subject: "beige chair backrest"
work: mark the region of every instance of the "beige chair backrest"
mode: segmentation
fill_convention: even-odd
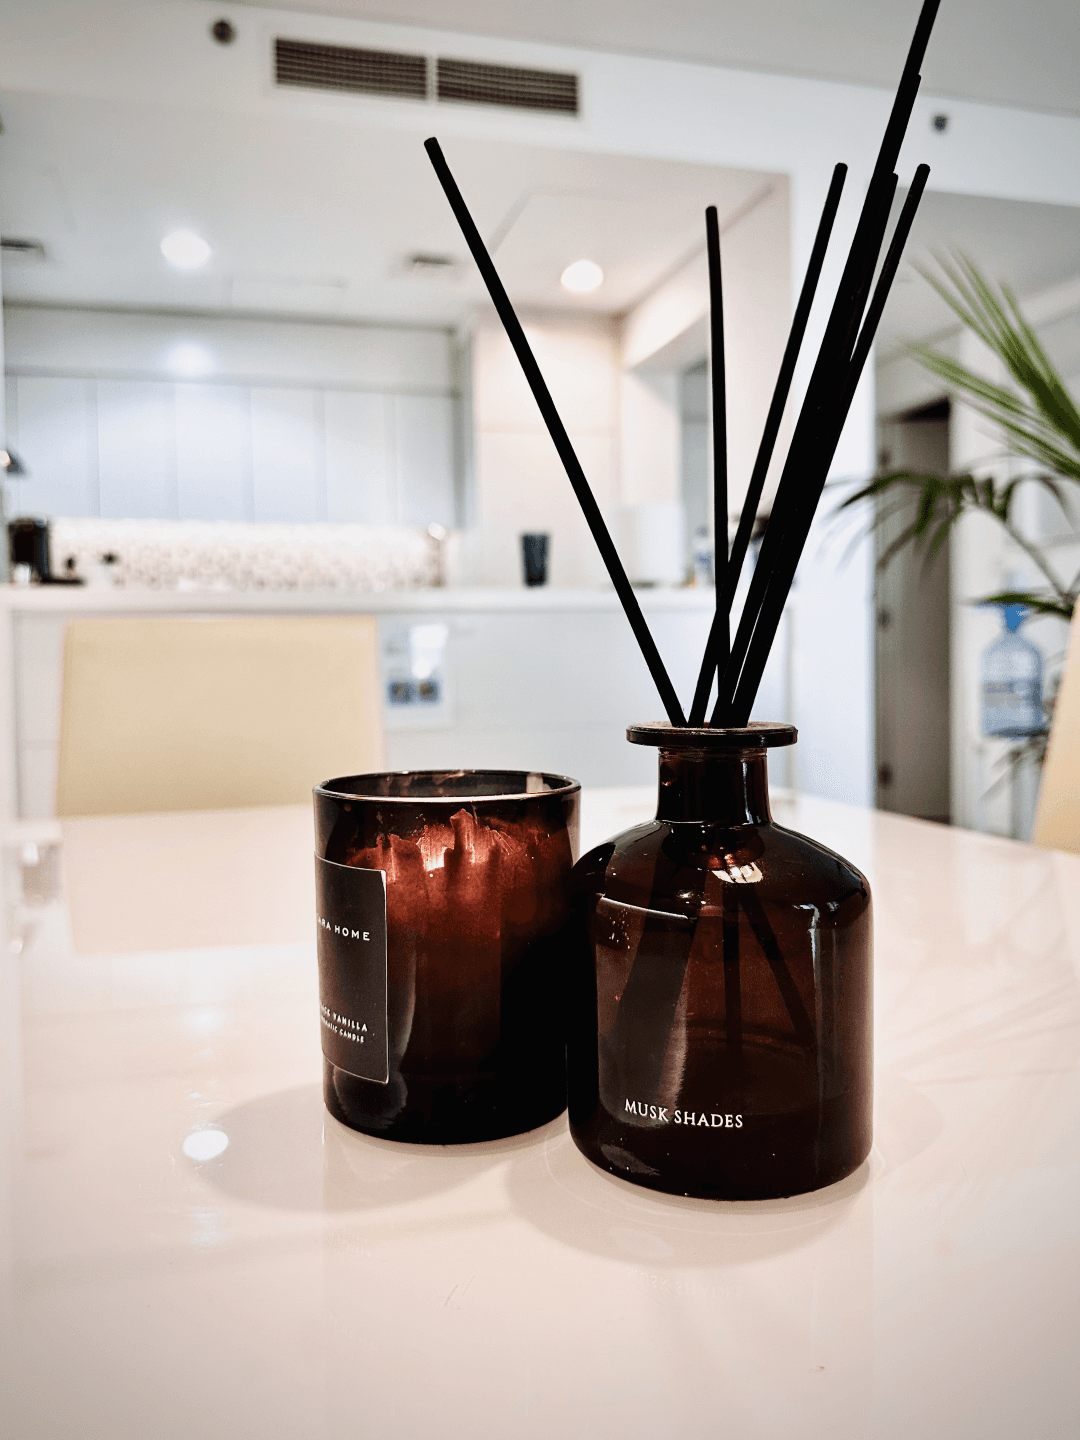
[[[57,806],[60,816],[268,806],[308,802],[313,785],[332,777],[382,768],[385,764],[376,623],[372,617],[117,619],[72,620],[66,630]]]
[[[1047,754],[1044,765],[1033,837],[1036,844],[1047,848],[1080,852],[1080,620],[1074,618],[1071,627],[1067,659],[1055,706]]]

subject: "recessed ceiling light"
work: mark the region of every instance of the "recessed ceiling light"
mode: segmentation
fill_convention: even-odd
[[[181,342],[172,346],[166,356],[166,367],[171,373],[184,378],[198,378],[212,373],[215,368],[214,356],[204,346],[193,342]]]
[[[585,293],[597,289],[603,282],[604,274],[600,266],[591,260],[583,259],[572,263],[562,272],[561,281],[563,287],[575,293]]]
[[[210,256],[211,248],[203,238],[193,232],[185,230],[177,230],[166,235],[161,242],[161,251],[169,263],[180,269],[195,269],[206,263]]]

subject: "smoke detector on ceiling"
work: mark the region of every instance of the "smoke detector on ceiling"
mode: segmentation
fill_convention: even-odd
[[[413,271],[435,271],[444,272],[454,267],[456,262],[452,256],[428,252],[416,252],[407,256],[407,264]]]
[[[405,255],[396,273],[424,280],[456,279],[461,271],[460,263],[454,256],[439,252],[419,251]]]
[[[43,243],[37,240],[5,236],[0,238],[0,248],[5,256],[19,256],[32,259],[43,260],[47,257]]]

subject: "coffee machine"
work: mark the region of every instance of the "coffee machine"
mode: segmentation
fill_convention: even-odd
[[[27,517],[21,517],[8,522],[8,552],[12,576],[17,574],[16,566],[26,566],[29,570],[29,578],[40,583],[49,583],[51,579],[49,528],[47,520]]]
[[[10,578],[46,585],[81,585],[85,583],[82,577],[75,574],[75,560],[71,556],[66,563],[66,573],[58,574],[53,572],[51,562],[49,522],[42,519],[21,517],[8,523],[8,551]]]

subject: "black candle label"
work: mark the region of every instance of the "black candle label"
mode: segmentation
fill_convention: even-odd
[[[337,864],[316,856],[317,947],[319,968],[322,1053],[333,1065],[356,1077],[382,1083],[388,1082],[388,1035],[386,887],[385,872]]]

